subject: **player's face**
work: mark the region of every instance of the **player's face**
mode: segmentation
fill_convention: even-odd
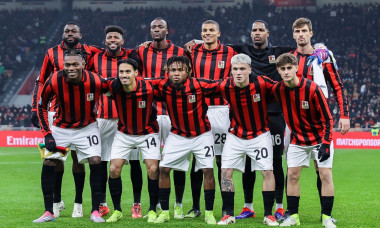
[[[278,67],[277,66],[277,70],[281,76],[281,77],[285,82],[289,82],[295,79],[298,68],[297,66],[288,63],[282,66]]]
[[[65,56],[64,59],[64,70],[67,76],[69,81],[76,82],[80,81],[81,80],[84,67],[84,60],[81,56],[77,55],[75,56]]]
[[[239,63],[235,64],[232,64],[231,69],[231,73],[233,76],[235,84],[243,84],[247,85],[249,82],[249,76],[251,73],[251,69],[250,65],[243,63]]]
[[[82,37],[78,26],[70,24],[69,24],[65,26],[64,29],[62,37],[63,40],[66,45],[71,46],[73,47],[77,45],[79,41]]]
[[[309,44],[310,44],[311,37],[313,36],[313,32],[312,31],[311,32],[309,28],[306,24],[302,26],[297,28],[294,28],[293,34],[293,38],[294,38],[297,44],[297,45],[301,46],[305,46]]]
[[[265,24],[261,22],[256,22],[252,25],[251,36],[252,40],[255,46],[261,46],[266,43],[267,39],[269,36],[269,32],[265,26]]]
[[[202,29],[201,36],[203,41],[207,44],[213,44],[218,42],[218,38],[220,37],[220,32],[217,26],[218,25],[212,24],[204,24],[202,25]]]
[[[106,36],[105,44],[110,52],[117,52],[121,50],[121,46],[125,43],[124,42],[123,38],[121,34],[117,32],[108,32]]]
[[[173,86],[178,86],[184,83],[189,75],[182,63],[176,62],[174,62],[174,63],[170,65],[168,70],[169,72],[169,77],[170,81],[175,85]]]
[[[153,40],[158,42],[164,40],[166,36],[168,33],[167,25],[166,21],[162,20],[155,20],[151,23],[150,32]]]
[[[133,69],[133,66],[129,64],[125,63],[123,63],[119,65],[118,72],[120,81],[122,85],[126,85],[127,86],[131,84],[132,84],[135,79],[135,78],[138,74],[138,71]]]

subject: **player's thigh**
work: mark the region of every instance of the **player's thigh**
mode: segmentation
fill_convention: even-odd
[[[273,157],[276,158],[281,157],[283,153],[284,145],[284,140],[285,126],[286,126],[284,118],[282,114],[278,113],[279,114],[269,114],[270,122],[269,120],[268,127],[269,127],[272,139],[273,149]]]
[[[71,129],[66,129],[54,126],[51,126],[52,135],[54,138],[57,146],[67,147],[71,147],[72,143],[71,141],[73,130]],[[68,154],[62,157],[60,153],[54,153],[46,157],[46,159],[55,159],[60,160],[64,162],[66,161]],[[45,150],[45,157],[49,152],[51,152],[46,149]]]
[[[270,132],[266,132],[262,134],[261,134],[255,138],[250,140],[246,144],[247,155],[252,159],[251,168],[252,171],[257,170],[273,170],[273,149],[272,140]]]
[[[87,162],[88,158],[93,157],[101,157],[101,144],[99,132],[97,124],[97,122],[95,122],[88,125],[87,126],[76,130],[72,137],[72,144],[75,146],[79,163],[83,163]]]
[[[202,134],[192,139],[192,147],[193,145],[192,151],[196,160],[195,167],[195,171],[197,171],[200,169],[209,168],[213,168],[214,162],[215,153],[213,136],[210,130],[207,132]]]
[[[176,135],[170,132],[165,144],[163,151],[161,156],[160,167],[164,167],[171,168],[175,170],[188,171],[191,156],[191,152],[193,148],[192,139]]]
[[[97,120],[99,131],[101,143],[101,152],[102,150],[101,157],[102,161],[110,161],[110,153],[112,146],[113,141],[117,130],[117,125],[118,119],[108,119],[98,118]]]
[[[330,157],[326,160],[322,162],[319,162],[318,155],[319,150],[320,146],[320,144],[314,147],[313,148],[311,154],[312,158],[317,162],[317,167],[320,168],[332,168],[333,164],[334,151],[334,147],[333,142],[331,142],[330,147]]]
[[[154,134],[150,134],[142,136],[140,141],[137,145],[138,150],[142,153],[143,160],[149,159],[150,160],[160,160],[161,156],[160,151],[159,134],[157,133],[152,133]]]
[[[221,168],[224,169],[234,169],[243,172],[245,171],[245,167],[246,151],[244,140],[230,133],[227,133],[226,141],[224,146],[222,155]]]
[[[168,115],[159,115],[157,116],[157,120],[159,127],[159,135],[160,145],[161,147],[161,142],[163,146],[164,145],[169,134],[171,127],[171,123],[170,119]]]
[[[113,142],[111,151],[111,155],[110,157],[111,161],[115,159],[121,159],[125,160],[127,164],[129,163],[130,157],[133,150],[137,150],[138,149],[134,149],[137,143],[136,142],[133,137],[130,136],[119,131],[117,131]]]
[[[207,115],[211,125],[211,129],[214,139],[214,145],[215,155],[221,155],[223,150],[223,148],[225,143],[229,125],[230,125],[229,112],[228,106],[210,106],[208,110]]]
[[[290,144],[287,153],[287,166],[290,167],[309,167],[310,159],[311,155],[311,151],[313,147],[314,146],[303,146],[292,144]]]

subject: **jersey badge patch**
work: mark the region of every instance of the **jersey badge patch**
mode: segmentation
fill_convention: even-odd
[[[94,100],[94,93],[87,93],[87,101],[91,101]]]
[[[302,101],[302,108],[305,109],[309,109],[309,102],[307,101]]]
[[[218,68],[220,69],[224,69],[225,67],[225,62],[221,60],[219,60],[218,63]]]
[[[196,96],[194,95],[189,95],[188,97],[189,103],[194,103],[196,100]]]
[[[146,102],[144,101],[139,101],[139,108],[146,108]]]
[[[260,94],[254,94],[253,97],[254,102],[258,102],[262,100],[261,99]]]
[[[276,58],[275,55],[270,55],[269,57],[268,55],[269,63],[275,63],[276,62]]]

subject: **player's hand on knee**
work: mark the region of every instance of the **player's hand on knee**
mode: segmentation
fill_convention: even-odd
[[[319,162],[322,162],[326,160],[330,157],[330,145],[328,144],[322,144],[319,149],[318,156]]]
[[[40,123],[38,118],[37,111],[32,111],[31,117],[31,121],[34,126],[38,128],[40,128]]]
[[[57,147],[54,137],[50,133],[45,136],[45,145],[46,149],[52,152],[57,152]]]

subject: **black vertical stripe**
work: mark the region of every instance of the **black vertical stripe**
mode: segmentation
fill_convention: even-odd
[[[309,109],[305,109],[305,111],[309,124],[311,131],[316,139],[320,138],[319,135],[318,131],[314,124],[310,124],[313,122],[313,118],[311,114],[310,107]],[[311,82],[310,80],[306,80],[305,91],[305,98],[311,100],[309,99],[310,95]],[[314,100],[313,99],[314,107],[317,107],[314,102]],[[322,120],[321,119],[317,119],[318,122]]]
[[[86,115],[85,102],[86,102],[85,98],[86,100],[85,88],[84,83],[86,83],[86,82],[79,84],[79,92],[80,96],[79,100],[80,104],[79,108],[80,110],[80,122],[78,126],[79,127],[83,127],[86,119],[89,118]],[[87,74],[83,74],[83,77],[87,77]]]
[[[231,97],[231,102],[235,102],[236,104],[237,109],[238,113],[239,116],[242,124],[244,126],[247,126],[244,115],[244,108],[242,105],[241,98],[242,100],[241,95],[240,93],[242,89],[238,88],[240,87],[236,87],[231,90],[233,90],[234,100]],[[242,138],[246,138],[247,136],[247,131],[246,133],[245,129],[242,134]],[[239,123],[240,122],[236,121],[236,124],[239,125]],[[244,128],[243,126],[243,130]]]
[[[247,131],[245,131],[245,134],[248,134],[248,131],[251,130],[253,132],[253,136],[256,137],[257,135],[257,131],[258,130],[255,122],[256,117],[253,110],[254,108],[253,95],[252,93],[255,88],[250,89],[251,85],[248,85],[248,86],[242,89],[243,94],[241,94],[245,97],[247,105],[246,110],[249,114],[251,125],[252,126],[247,126],[247,124],[244,125]],[[256,92],[260,94],[259,90],[258,92],[257,90]],[[255,129],[257,129],[257,130],[255,132]],[[242,103],[241,100],[240,103]],[[247,135],[244,136],[247,137]],[[248,129],[250,128],[252,129]],[[256,88],[256,85],[255,86]]]
[[[190,137],[191,135],[189,125],[189,117],[188,113],[189,109],[188,106],[189,104],[190,108],[194,105],[189,103],[187,101],[188,98],[188,95],[185,90],[186,90],[186,87],[181,90],[181,96],[182,112],[182,116],[183,122],[185,129],[186,133],[186,137]],[[194,109],[194,108],[191,109],[195,110]]]
[[[212,53],[210,65],[209,78],[210,79],[214,80],[215,79],[219,79],[220,77],[221,76],[216,76],[215,73],[216,66],[217,64],[218,50],[213,50]]]
[[[207,52],[202,49],[200,50],[202,50],[201,55],[200,68],[200,72],[199,76],[202,77],[204,77],[205,73],[204,71],[205,67],[205,66],[207,63],[206,59],[207,55]]]
[[[260,82],[256,77],[254,80],[254,82],[255,88],[257,93],[260,94],[260,100],[258,103],[258,108],[260,120],[261,125],[262,123],[261,129],[257,129],[257,125],[255,129],[254,127],[253,129],[262,130],[263,132],[265,131],[266,123],[265,118],[267,118],[266,113],[264,115],[264,108],[263,108],[265,100],[264,102],[264,100],[266,96],[266,93],[261,91]],[[263,82],[264,84],[264,88],[265,86],[265,82]],[[253,99],[252,97],[251,95],[251,99]],[[260,78],[262,78],[261,76]]]
[[[329,107],[324,105],[323,99],[325,99],[321,92],[317,91],[315,91],[317,95],[321,109],[322,109],[322,115],[324,116],[325,122],[325,129],[326,127],[324,138],[327,141],[329,141],[329,136],[333,133],[329,130],[331,130],[331,123],[330,121],[331,119],[329,115]],[[318,90],[318,88],[315,89]]]
[[[302,115],[301,113],[302,111],[300,106],[302,102],[300,98],[300,94],[301,92],[299,88],[298,88],[294,90],[295,101],[296,113],[296,118],[298,118],[299,122],[299,126],[303,136],[304,140],[308,145],[310,141],[307,132],[305,125],[302,120]],[[304,80],[301,80],[300,87],[304,86]],[[309,102],[308,99],[307,101]]]
[[[53,58],[55,67],[55,71],[57,71],[62,70],[59,67],[59,60],[58,49],[61,49],[61,46],[60,45],[53,48]]]
[[[196,77],[197,73],[198,73],[196,68],[196,64],[197,60],[199,57],[199,53],[198,49],[200,45],[198,44],[199,45],[195,45],[195,47],[193,49],[193,60],[192,64],[193,68],[193,76]]]
[[[136,135],[137,133],[138,124],[137,117],[138,119],[137,114],[138,108],[137,104],[138,102],[138,98],[136,92],[134,92],[134,91],[130,93],[131,98],[132,102],[132,111],[130,112],[132,116],[132,129],[133,135]],[[138,81],[137,83],[139,83]]]
[[[64,104],[64,98],[63,83],[65,79],[63,75],[64,74],[63,71],[62,72],[58,72],[57,77],[56,77],[58,89],[59,99],[60,106],[58,110],[58,111],[62,113],[62,120],[57,123],[56,126],[59,127],[62,125],[62,121],[65,122],[66,122],[68,117],[66,115],[66,109]]]
[[[202,112],[201,114],[202,118],[201,121],[204,121],[206,114],[204,109],[202,106],[202,110],[198,110],[197,107],[197,99],[199,99],[198,95],[197,97],[197,92],[194,83],[195,82],[199,83],[198,82],[193,79],[191,79],[189,85],[192,96],[193,94],[196,98],[196,102],[192,104],[193,106],[193,118],[196,131],[196,135],[200,135],[201,133],[201,128],[199,120],[198,115],[200,111]],[[202,105],[205,105],[205,101],[203,97],[203,95],[201,95],[202,97]],[[197,85],[200,86],[199,84]],[[206,110],[207,112],[207,107]],[[195,105],[195,109],[194,107]]]
[[[149,49],[150,48],[145,48],[143,51],[142,56],[143,54],[143,65],[142,63],[144,70],[143,68],[143,73],[144,71],[146,75],[142,75],[145,77],[148,77],[153,78],[152,75],[148,75],[147,67],[148,69],[147,62],[147,57]]]
[[[90,113],[91,117],[95,119],[96,116],[93,110],[93,108],[95,105],[97,101],[96,97],[97,99],[96,92],[97,94],[96,87],[96,83],[97,85],[95,77],[99,80],[100,80],[99,77],[95,76],[93,73],[89,72],[86,72],[91,75],[90,80],[90,90],[94,95],[94,99],[90,102],[90,106],[91,108]]]
[[[151,106],[147,103],[151,102],[148,99],[148,90],[147,85],[145,81],[140,81],[141,85],[141,90],[142,96],[141,94],[142,100],[143,101],[145,101],[146,105],[146,107],[142,109],[142,127],[146,126],[147,125],[150,118],[150,117],[147,113],[148,106]],[[145,132],[145,134],[148,134],[148,132]],[[147,118],[144,118],[145,117]]]
[[[292,95],[290,90],[288,89],[290,88],[285,87],[284,90],[285,100],[286,109],[288,110],[287,117],[289,121],[290,126],[290,129],[293,129],[291,132],[294,137],[296,138],[297,144],[300,144],[300,142],[297,135],[298,135],[296,131],[293,131],[295,129],[295,125],[293,120],[293,116],[291,103],[291,99],[290,99]],[[278,92],[278,96],[281,100],[282,95],[280,91],[281,91],[281,87],[279,85]],[[281,84],[283,83],[285,82],[281,82]]]

